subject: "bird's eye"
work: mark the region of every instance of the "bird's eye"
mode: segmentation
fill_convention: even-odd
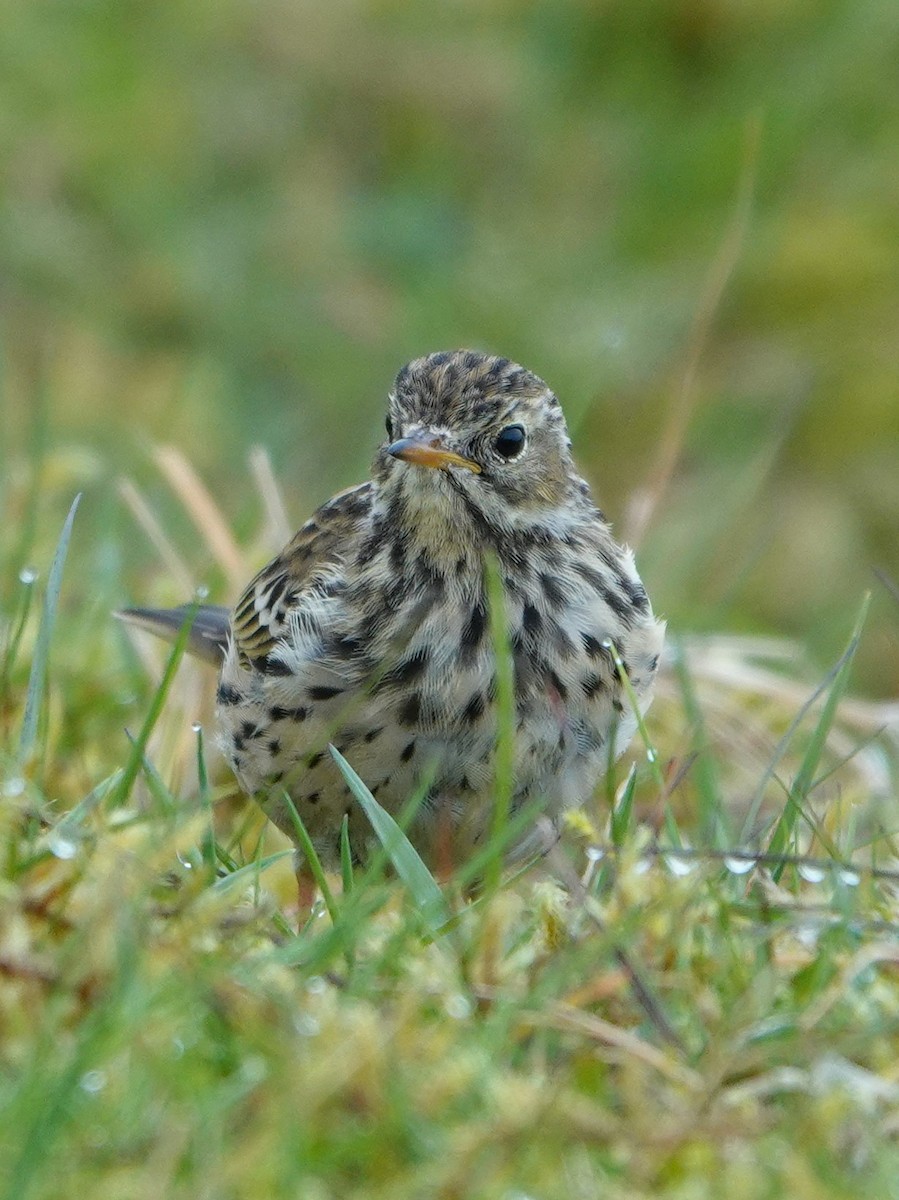
[[[517,457],[525,447],[526,434],[523,426],[516,424],[505,428],[497,436],[494,443],[494,449],[501,457],[508,460]]]
[[[394,427],[390,415],[388,414],[385,421],[385,425],[388,438],[390,441],[394,441]]]

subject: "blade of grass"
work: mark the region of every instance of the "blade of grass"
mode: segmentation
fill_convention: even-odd
[[[158,806],[161,813],[171,817],[179,811],[179,803],[177,799],[167,787],[158,771],[148,757],[144,756],[141,765],[141,774],[150,795]]]
[[[210,890],[219,894],[227,892],[248,882],[253,882],[255,878],[276,863],[293,854],[292,850],[287,849],[275,852],[256,861],[244,865],[219,878],[211,885]]]
[[[19,755],[22,762],[30,758],[35,745],[48,663],[50,643],[57,610],[63,572],[74,520],[81,498],[80,492],[75,498],[67,515],[53,559],[44,596],[42,612],[28,683],[23,721],[19,745]]]
[[[97,809],[112,790],[121,776],[121,771],[117,770],[97,785],[57,822],[54,828],[60,834],[64,836],[69,832],[80,830],[86,819]]]
[[[31,400],[31,410],[28,434],[28,451],[29,481],[23,504],[17,513],[14,529],[18,533],[10,560],[13,574],[18,574],[29,569],[26,564],[35,544],[42,497],[42,484],[46,477],[44,469],[49,439],[49,400],[47,388],[42,384],[35,387]]]
[[[362,808],[398,875],[408,889],[431,931],[435,933],[450,921],[451,915],[442,892],[428,869],[394,818],[381,807],[359,776],[335,747],[331,745],[329,750],[352,793]]]
[[[10,675],[17,656],[22,637],[30,612],[35,591],[34,584],[37,578],[35,572],[22,570],[19,577],[24,589],[17,613],[10,622],[12,632],[6,644],[2,667],[0,667],[0,704],[6,699]]]
[[[203,858],[210,870],[214,872],[217,866],[218,857],[217,853],[212,800],[205,759],[203,729],[198,723],[194,728],[196,735],[197,767],[200,804],[204,810],[208,824],[206,834],[203,839]]]
[[[777,854],[786,850],[795,829],[796,823],[809,796],[812,784],[842,697],[846,688],[850,671],[870,605],[871,593],[867,592],[864,597],[848,645],[841,658],[825,702],[802,761],[791,788],[783,812],[774,829],[768,845],[769,852]],[[772,873],[776,882],[780,879],[783,869],[777,867]]]
[[[633,810],[637,776],[636,764],[632,764],[629,771],[620,800],[613,810],[610,823],[611,839],[615,847],[622,847],[633,825]]]
[[[764,771],[743,824],[738,842],[743,843],[750,841],[759,832],[756,828],[760,811],[768,784],[775,776],[777,765],[783,757],[806,716],[818,700],[827,690],[839,674],[846,660],[849,649],[841,657],[815,688],[800,708],[776,746],[771,759]]]
[[[641,707],[622,658],[615,644],[609,640],[608,647],[618,674],[626,693],[636,720],[637,730],[644,747],[652,775],[659,789],[661,795],[665,796],[667,790],[657,751],[650,738]]]
[[[343,893],[346,897],[352,892],[354,883],[352,853],[349,835],[349,817],[345,814],[342,820],[340,838],[340,852]]]
[[[285,790],[282,795],[292,819],[297,841],[321,894],[332,921],[336,923],[339,915],[339,911],[327,880],[325,872],[311,838],[289,794]]]

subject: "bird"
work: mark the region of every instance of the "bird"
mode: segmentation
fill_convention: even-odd
[[[512,725],[512,777],[504,781],[510,815],[527,817],[505,856],[512,863],[539,852],[547,828],[559,831],[567,811],[588,801],[611,762],[625,750],[650,702],[666,625],[655,617],[630,549],[619,543],[573,462],[571,443],[559,399],[540,377],[509,359],[471,350],[434,352],[402,366],[389,393],[384,438],[375,455],[370,480],[338,493],[319,507],[278,555],[251,580],[233,609],[210,605],[125,609],[119,616],[171,639],[191,619],[190,650],[218,667],[216,710],[219,744],[241,787],[296,844],[294,805],[325,868],[338,863],[345,816],[354,863],[366,862],[377,842],[331,753],[332,745],[343,754],[384,809],[395,816],[420,792],[407,835],[426,864],[435,868],[465,864],[489,839],[495,804],[501,719]],[[503,710],[502,654],[511,665],[511,700]]]

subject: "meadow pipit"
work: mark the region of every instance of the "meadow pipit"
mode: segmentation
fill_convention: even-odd
[[[665,628],[653,615],[630,551],[618,544],[573,464],[564,417],[556,397],[541,379],[506,359],[459,351],[431,354],[402,368],[390,393],[385,441],[376,454],[371,481],[338,494],[317,510],[278,556],[251,581],[234,609],[201,608],[192,644],[221,667],[217,696],[220,743],[241,785],[291,839],[296,834],[283,794],[288,792],[324,861],[334,862],[346,813],[354,855],[364,859],[373,835],[327,749],[331,742],[347,757],[385,809],[396,814],[424,783],[427,789],[408,835],[430,864],[462,863],[491,828],[498,722],[497,639],[491,635],[490,596],[501,597],[514,678],[514,776],[505,782],[512,814],[537,805],[556,825],[566,809],[588,799],[607,764],[629,741],[637,723],[615,659],[616,651],[642,708],[649,702]],[[179,627],[185,611],[129,610],[125,616],[160,633]],[[529,852],[538,841],[534,826],[511,848],[513,858]]]

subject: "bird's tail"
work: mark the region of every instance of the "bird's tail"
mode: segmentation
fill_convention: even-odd
[[[167,641],[174,642],[186,624],[191,623],[186,648],[187,652],[200,659],[216,666],[221,666],[227,647],[230,634],[230,610],[221,606],[187,604],[168,609],[130,608],[117,611],[114,615],[127,624],[146,630]]]

